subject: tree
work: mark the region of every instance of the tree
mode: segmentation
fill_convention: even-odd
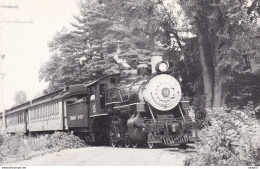
[[[144,7],[140,5],[138,1],[132,2],[130,1],[122,2],[129,5],[125,8],[116,9],[115,7],[111,8],[110,4],[102,3],[96,0],[92,0],[90,1],[81,1],[79,8],[80,8],[80,14],[75,17],[75,22],[71,23],[74,28],[71,32],[65,28],[58,32],[54,38],[49,44],[50,50],[53,54],[48,62],[41,67],[40,74],[40,80],[50,81],[49,92],[63,86],[78,83],[86,83],[86,82],[107,74],[116,73],[119,71],[119,66],[116,61],[115,56],[127,62],[133,67],[135,67],[139,60],[147,60],[155,50],[157,52],[160,50],[157,44],[160,33],[153,23],[156,17],[155,11],[149,8],[145,8],[145,13],[139,12],[137,16],[129,17],[133,9],[137,9],[133,12],[140,10]],[[129,14],[122,13],[118,16],[111,12],[111,9],[120,11],[124,11]],[[146,0],[141,2],[150,2]]]
[[[16,90],[14,98],[15,104],[15,106],[22,104],[28,101],[27,99],[27,95],[25,91],[21,90],[17,91]]]
[[[77,83],[83,83],[88,81],[94,78],[101,76],[103,71],[108,69],[114,67],[113,62],[104,57],[103,51],[104,46],[103,43],[102,38],[106,36],[107,29],[112,23],[105,14],[102,14],[103,9],[102,5],[98,4],[96,0],[88,1],[79,4],[80,10],[80,15],[75,17],[76,22],[71,24],[74,26],[74,30],[69,31],[68,29],[64,28],[59,32],[56,35],[53,39],[49,44],[49,48],[52,53],[51,59],[41,67],[40,74],[40,80],[44,80],[49,82],[49,88],[48,92],[50,92],[64,86],[65,85],[69,85]],[[113,64],[109,64],[110,61]]]
[[[198,38],[200,61],[202,69],[205,99],[206,97],[205,107],[219,107],[223,105],[225,101],[224,86],[227,82],[228,77],[231,76],[233,71],[245,71],[246,62],[252,58],[259,57],[259,40],[258,36],[259,32],[258,27],[256,22],[252,21],[252,16],[248,15],[247,6],[248,0],[229,0],[225,1],[219,0],[212,0],[210,1],[202,0],[178,1],[186,15],[187,19],[192,27],[192,31]]]

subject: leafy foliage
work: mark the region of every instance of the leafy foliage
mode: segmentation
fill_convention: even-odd
[[[188,22],[191,28],[190,31],[199,38],[198,42],[200,51],[200,59],[202,67],[202,72],[204,83],[204,93],[206,97],[206,104],[208,107],[215,106],[217,107],[222,106],[225,100],[225,86],[227,83],[228,78],[232,77],[234,71],[239,72],[247,71],[250,67],[248,62],[252,62],[255,58],[259,58],[259,29],[257,25],[256,18],[257,16],[248,15],[247,8],[248,0],[235,0],[221,1],[190,0],[186,1],[178,1],[185,14]]]
[[[146,0],[138,1],[125,1],[115,0],[110,2],[93,0],[87,1],[81,1],[79,6],[80,10],[80,14],[74,17],[75,21],[71,25],[75,28],[69,31],[65,27],[59,32],[49,44],[50,50],[53,54],[48,62],[41,67],[40,74],[40,79],[50,82],[49,90],[51,91],[63,86],[78,83],[83,83],[108,74],[118,73],[120,68],[119,59],[129,64],[132,68],[136,68],[138,61],[148,60],[152,54],[161,51],[160,45],[158,45],[161,36],[161,32],[158,25],[159,19],[158,12],[155,4]]]
[[[25,102],[29,100],[27,100],[27,95],[25,91],[21,90],[18,91],[17,90],[14,97],[15,105],[19,105],[25,103]]]
[[[57,132],[51,135],[32,137],[31,136],[27,137],[22,133],[17,133],[14,135],[5,135],[0,137],[1,144],[0,145],[0,164],[3,163],[13,162],[27,159],[32,158],[32,157],[42,155],[51,152],[56,152],[64,149],[73,148],[80,148],[85,146],[85,143],[77,137],[73,135],[61,132]]]
[[[233,165],[231,166],[243,165],[250,166],[255,165],[259,165],[260,157],[260,145],[259,128],[259,124],[257,120],[248,117],[248,115],[241,111],[231,111],[229,114],[227,109],[222,108],[208,111],[208,118],[211,124],[210,126],[206,127],[201,131],[199,136],[201,140],[196,146],[197,154],[189,156],[185,161],[185,165]]]
[[[247,105],[248,102],[251,101],[255,104],[259,104],[260,102],[260,86],[257,84],[260,84],[260,78],[259,74],[254,74],[249,72],[245,72],[243,73],[234,73],[233,78],[229,80],[228,84],[227,85],[227,92],[226,103],[229,107],[233,107],[240,106],[237,108],[241,108],[243,106]]]

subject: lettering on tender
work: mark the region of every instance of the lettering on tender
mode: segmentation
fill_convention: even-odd
[[[83,119],[84,116],[81,114],[77,116],[77,118],[78,120]]]
[[[79,115],[75,116],[77,115],[70,116],[70,119],[71,121],[76,120],[82,120],[84,117],[84,115],[80,114]]]
[[[74,115],[75,116],[70,116],[70,120],[73,121],[71,120],[76,120],[76,116]]]

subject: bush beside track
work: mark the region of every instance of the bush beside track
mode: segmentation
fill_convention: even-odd
[[[229,109],[222,108],[220,109],[207,110],[207,120],[209,121],[209,125],[204,127],[200,132],[199,135],[201,142],[197,143],[196,147],[197,153],[191,155],[187,157],[184,161],[185,165],[200,166],[222,166],[226,165],[231,166],[260,166],[260,132],[259,121],[243,111],[235,110],[230,111]]]
[[[62,132],[55,132],[55,133],[51,135],[31,136],[24,136],[23,134],[19,133],[18,133],[14,135],[1,135],[0,138],[0,164],[17,162],[18,161],[29,159],[36,156],[40,156],[48,153],[57,152],[64,149],[73,148],[79,148],[84,147],[86,146],[84,142],[76,136],[74,135]]]

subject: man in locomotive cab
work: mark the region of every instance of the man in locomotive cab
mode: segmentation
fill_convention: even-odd
[[[150,76],[151,74],[151,66],[146,63],[139,63],[139,65],[137,67],[137,71],[138,75],[145,76]]]
[[[95,94],[93,94],[90,96],[90,100],[93,101],[95,100]]]
[[[90,101],[94,101],[96,99],[95,94],[95,87],[93,86],[91,87],[90,88]]]
[[[99,84],[99,88],[100,100],[100,107],[101,109],[105,109],[105,95],[106,85],[104,84]]]

